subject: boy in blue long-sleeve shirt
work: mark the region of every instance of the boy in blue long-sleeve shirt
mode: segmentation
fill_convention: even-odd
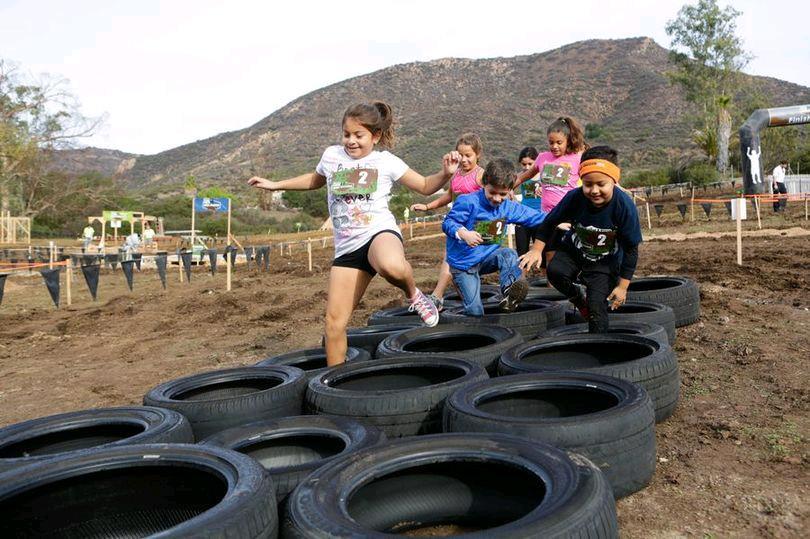
[[[547,273],[549,282],[572,301],[589,323],[589,333],[605,333],[609,330],[608,305],[614,310],[625,302],[627,290],[636,268],[638,257],[638,247],[642,238],[636,207],[631,198],[616,186],[621,178],[616,151],[607,145],[587,149],[582,155],[580,165],[581,188],[570,191],[548,215],[541,227],[536,232],[533,248],[521,258],[520,267],[526,269],[540,264],[544,244],[558,225],[565,223],[570,224],[558,250],[548,266]],[[578,276],[585,285],[585,294],[576,282]]]
[[[463,301],[465,313],[472,316],[482,316],[484,311],[480,296],[480,275],[499,271],[502,299],[499,306],[506,311],[513,311],[527,295],[528,283],[522,276],[516,251],[503,246],[508,224],[514,223],[529,228],[537,227],[545,217],[544,213],[507,199],[516,179],[516,171],[510,160],[498,159],[488,163],[482,179],[484,189],[458,198],[443,222],[443,230],[447,236],[446,246],[447,260],[452,275]]]

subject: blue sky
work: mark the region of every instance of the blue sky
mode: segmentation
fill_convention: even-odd
[[[573,3],[559,2],[560,12],[549,2],[488,1],[333,2],[164,1],[0,1],[0,56],[35,78],[44,73],[67,80],[69,90],[80,100],[84,114],[91,116],[107,115],[103,126],[82,144],[149,154],[250,125],[299,96],[329,84],[398,63],[453,57],[481,58],[533,54],[585,39],[649,36],[665,47],[670,43],[663,26],[676,16],[684,1],[628,2],[578,0],[576,13],[565,8]],[[745,71],[810,86],[810,31],[802,21],[810,20],[810,1],[761,2],[745,0],[732,3],[743,14],[738,20],[738,32],[755,58]]]

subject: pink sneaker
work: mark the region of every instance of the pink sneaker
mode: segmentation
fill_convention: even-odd
[[[425,325],[429,327],[433,327],[437,325],[439,321],[439,313],[435,304],[424,294],[417,288],[415,295],[410,301],[410,306],[408,310],[411,312],[416,311],[420,316]]]

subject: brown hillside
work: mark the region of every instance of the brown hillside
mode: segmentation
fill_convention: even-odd
[[[664,74],[668,68],[668,51],[647,37],[616,40],[593,40],[574,43],[549,52],[509,58],[477,59],[452,58],[398,65],[349,79],[304,95],[246,129],[222,134],[153,155],[136,157],[133,166],[120,175],[130,188],[163,188],[181,185],[187,174],[194,174],[203,184],[240,182],[254,170],[262,172],[298,173],[313,169],[324,147],[338,141],[340,116],[347,105],[361,100],[384,99],[394,107],[399,123],[396,153],[417,170],[426,173],[438,168],[440,155],[451,147],[460,132],[473,130],[482,136],[487,156],[513,157],[526,144],[544,145],[546,125],[560,114],[572,115],[584,124],[598,124],[605,134],[592,142],[606,142],[618,147],[625,165],[659,165],[686,151],[694,151],[689,138],[688,106],[678,89],[669,84]],[[772,106],[810,102],[810,88],[770,78],[745,76],[748,83],[773,100]]]

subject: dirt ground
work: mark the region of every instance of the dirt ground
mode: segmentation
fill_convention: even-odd
[[[801,231],[745,238],[745,266],[734,265],[734,237],[696,238],[679,241],[647,241],[641,248],[639,275],[674,274],[692,277],[701,285],[702,313],[700,322],[678,330],[676,348],[682,376],[682,399],[674,416],[657,426],[658,468],[650,487],[617,503],[623,537],[802,537],[808,535],[808,400],[810,344],[810,244]],[[314,250],[314,272],[308,273],[305,250],[281,257],[274,251],[268,274],[237,268],[232,294],[225,292],[223,272],[213,277],[199,267],[190,283],[178,283],[177,268],[169,273],[169,289],[163,292],[154,271],[136,272],[134,293],[127,291],[122,272],[102,272],[98,302],[92,302],[80,274],[73,283],[74,306],[53,309],[39,275],[9,279],[0,313],[0,426],[69,410],[140,403],[144,393],[160,382],[196,372],[250,364],[273,354],[319,345],[331,248]],[[430,290],[444,246],[440,238],[405,245],[420,287]],[[374,310],[400,303],[398,292],[377,277],[351,322],[359,327]],[[798,219],[781,227],[807,225]]]

